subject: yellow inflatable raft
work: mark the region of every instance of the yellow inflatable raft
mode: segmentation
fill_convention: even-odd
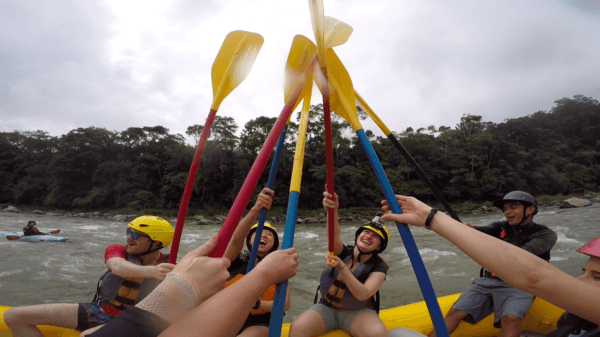
[[[380,311],[380,317],[388,329],[407,328],[426,335],[433,330],[432,324],[424,301]],[[557,307],[541,299],[536,298],[523,321],[522,330],[539,334],[546,334],[555,329],[557,320],[564,311]],[[500,330],[493,328],[493,313],[475,325],[462,322],[452,336],[466,336],[479,337],[496,336]],[[47,326],[37,326],[45,336],[60,337],[78,337],[80,333],[74,330]],[[460,295],[456,294],[438,298],[442,313],[446,314],[450,307]],[[7,337],[12,336],[3,319],[3,314],[10,307],[0,306],[0,337]],[[349,335],[341,331],[334,331],[323,335],[329,337],[340,337]],[[282,328],[282,336],[288,336],[289,324],[284,324]]]

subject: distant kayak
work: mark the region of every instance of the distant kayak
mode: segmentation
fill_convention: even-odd
[[[34,235],[30,236],[20,236],[18,240],[18,241],[33,242],[64,242],[68,240],[68,237],[62,237],[50,235]]]
[[[0,236],[22,236],[23,234],[23,232],[4,231],[0,231]]]

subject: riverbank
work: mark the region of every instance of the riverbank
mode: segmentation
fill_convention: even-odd
[[[72,211],[52,209],[46,209],[42,207],[28,206],[16,206],[8,204],[0,204],[0,211],[29,214],[35,219],[35,215],[41,215],[63,217],[100,219],[110,221],[117,221],[128,222],[141,215],[150,214],[163,217],[173,224],[177,221],[178,210],[148,209],[121,209],[105,211]],[[594,203],[600,203],[599,193],[589,192],[582,195],[559,195],[551,196],[545,195],[537,197],[540,208],[551,207],[559,207],[563,208],[588,206]],[[223,222],[228,212],[226,209],[194,210],[190,209],[187,214],[185,224],[208,225],[216,225]],[[370,220],[376,215],[382,215],[382,210],[377,207],[354,207],[350,208],[339,209],[339,216],[340,222],[366,222]],[[459,216],[501,212],[489,202],[476,203],[468,201],[467,202],[450,204],[452,208]],[[298,209],[296,223],[326,223],[326,214],[323,209],[309,210]],[[268,213],[268,221],[277,224],[285,224],[286,214],[286,209],[279,207],[273,207]],[[440,204],[433,203],[432,206],[440,209],[444,209]]]

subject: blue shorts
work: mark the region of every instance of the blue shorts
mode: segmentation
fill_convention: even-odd
[[[464,320],[469,323],[474,324],[480,321],[492,312],[495,312],[494,327],[500,328],[501,322],[501,318],[508,315],[512,315],[523,319],[532,303],[533,299],[533,295],[515,288],[500,279],[487,277],[482,277],[475,280],[470,288],[459,297],[451,308],[468,314]]]
[[[78,311],[77,324],[76,330],[80,331],[84,331],[91,328],[104,324],[114,319],[116,317],[111,315],[107,314],[101,309],[97,303],[79,303]]]

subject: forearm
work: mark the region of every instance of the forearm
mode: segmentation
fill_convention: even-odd
[[[153,274],[152,271],[155,266],[141,266],[127,261],[123,259],[120,261],[106,264],[111,269],[112,273],[120,277],[127,278],[133,277],[140,278],[153,278]]]
[[[224,254],[224,258],[225,257],[232,261],[239,255],[243,248],[245,243],[246,237],[248,234],[252,225],[254,224],[258,215],[260,211],[253,208],[246,215],[240,222],[236,228]]]
[[[356,279],[352,273],[349,269],[346,267],[339,271],[343,278],[347,288],[356,299],[360,301],[364,301],[373,295],[376,291],[371,292],[369,288],[363,283]]]
[[[570,311],[596,323],[600,323],[600,289],[572,277],[563,272],[536,256],[517,247],[465,226],[461,225],[442,212],[438,212],[433,219],[431,229],[453,243],[480,265],[496,274],[505,281],[515,287],[540,297],[566,310]]]
[[[238,281],[219,292],[205,301],[179,321],[171,326],[160,335],[164,337],[172,336],[177,337],[195,336],[201,334],[206,336],[217,337],[234,336],[240,329],[252,308],[261,295],[270,285],[268,279],[260,273],[251,272]]]

